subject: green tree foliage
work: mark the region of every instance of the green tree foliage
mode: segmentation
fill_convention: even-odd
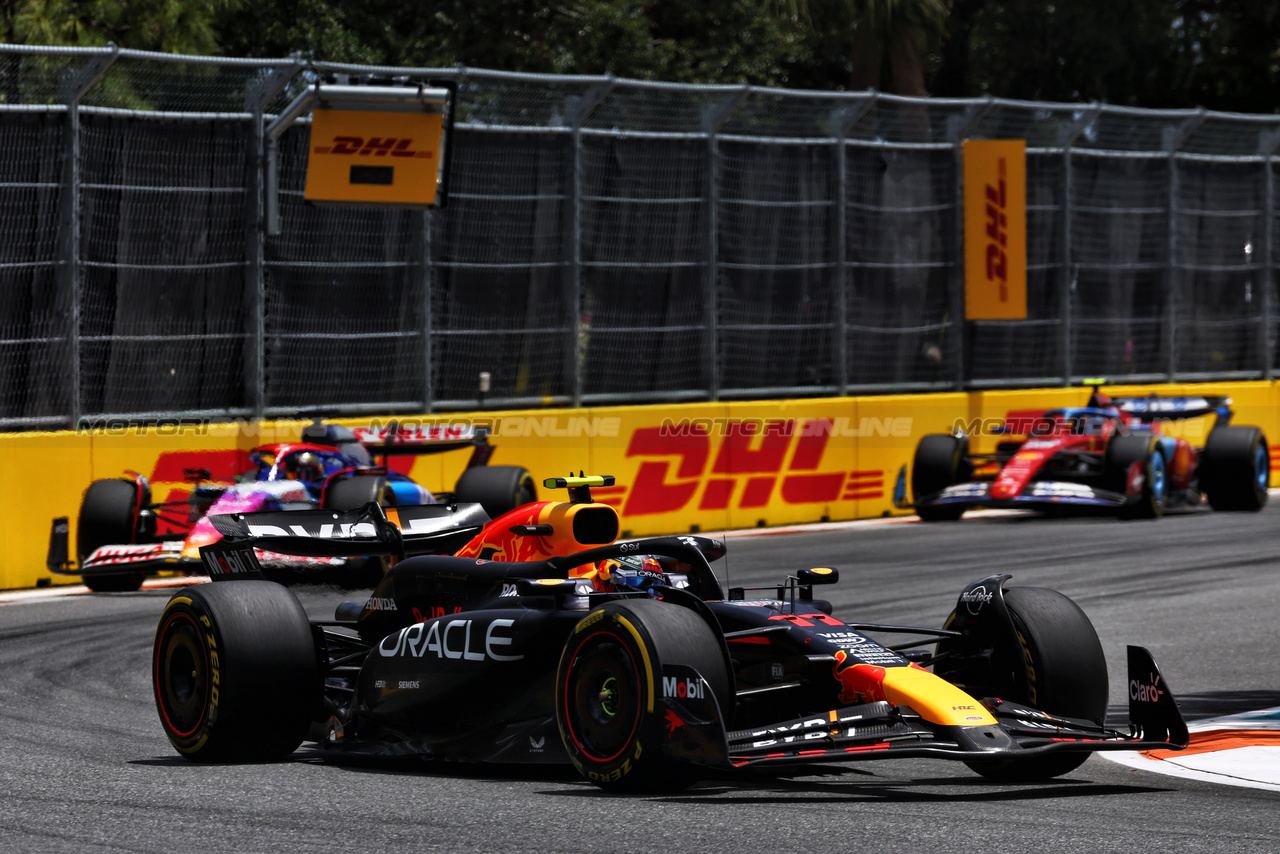
[[[947,23],[947,37],[934,61],[933,92],[940,95],[965,96],[988,94],[1005,97],[1071,101],[1090,100],[1149,107],[1205,107],[1222,110],[1273,112],[1280,106],[1280,0],[1006,0],[953,0]]]
[[[219,48],[219,37],[215,27],[216,16],[239,5],[242,0],[0,0],[0,16],[4,27],[3,40],[10,43],[70,46],[102,46],[111,41],[122,47],[177,53],[203,54],[216,53]]]
[[[1280,0],[696,0],[269,0],[0,0],[0,38],[12,43],[121,46],[176,52],[272,57],[294,54],[335,62],[436,67],[458,64],[515,71],[591,74],[702,83],[750,83],[821,89],[875,89],[899,93],[1039,99],[1267,112],[1280,109]]]
[[[512,0],[424,0],[418,3],[342,0],[300,0],[293,2],[249,4],[220,18],[225,53],[273,57],[298,51],[311,58],[403,66],[438,67],[456,64],[516,71],[579,74],[612,73],[619,76],[676,81],[786,83],[787,70],[804,50],[804,33],[784,18],[771,14],[770,0],[701,0],[697,3],[669,2],[638,3],[633,0],[572,0],[551,4]]]
[[[792,19],[810,24],[814,35],[820,32],[835,32],[847,43],[839,52],[847,56],[846,73],[849,88],[857,90],[872,88],[904,95],[922,96],[928,94],[925,85],[925,60],[930,49],[940,41],[949,10],[949,0],[828,0],[824,3],[806,0],[788,0]],[[811,53],[819,56],[822,47]],[[833,47],[828,44],[823,46],[829,52]]]

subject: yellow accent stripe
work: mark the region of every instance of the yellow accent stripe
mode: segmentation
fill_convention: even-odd
[[[640,650],[644,664],[648,687],[646,708],[648,712],[653,713],[655,706],[655,688],[652,664],[644,641],[635,627],[624,617],[620,615],[615,615],[617,620],[633,635]]]
[[[188,605],[192,605],[193,603],[191,599],[187,597],[176,597],[170,600],[169,605],[177,604],[179,603]]]
[[[831,710],[829,713],[829,721],[834,724],[837,720],[837,714],[835,710]]]
[[[896,704],[909,706],[925,720],[935,724],[957,726],[989,726],[998,723],[977,700],[962,690],[929,671],[912,667],[897,667],[886,669],[883,681],[886,699]]]

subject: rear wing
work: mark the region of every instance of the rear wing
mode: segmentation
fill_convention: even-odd
[[[469,447],[491,451],[488,441],[489,430],[486,426],[466,425],[427,425],[405,426],[392,421],[388,426],[353,427],[351,431],[372,455],[429,455]]]
[[[490,519],[480,504],[409,505],[384,509],[374,502],[352,511],[316,510],[278,511],[208,516],[216,530],[231,543],[248,543],[259,549],[303,557],[411,556],[429,554],[451,554],[475,536]]]
[[[1124,397],[1112,398],[1112,404],[1122,411],[1145,422],[1152,422],[1158,420],[1176,420],[1197,418],[1213,414],[1217,415],[1219,426],[1225,426],[1230,420],[1232,413],[1230,406],[1232,402],[1230,397],[1222,396],[1199,396],[1157,397],[1153,395],[1145,397]]]

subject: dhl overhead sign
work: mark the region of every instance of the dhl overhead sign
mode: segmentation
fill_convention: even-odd
[[[524,465],[536,480],[580,472],[615,475],[616,486],[592,490],[597,499],[619,509],[625,535],[639,536],[873,517],[894,512],[893,493],[898,470],[910,461],[921,436],[991,421],[1001,423],[1011,413],[1084,403],[1089,390],[1074,388],[764,402],[482,413],[469,415],[344,419],[339,423],[383,436],[391,424],[420,436],[455,437],[485,426],[495,449],[490,465]],[[236,424],[121,426],[74,432],[0,435],[0,452],[8,459],[32,460],[31,466],[9,466],[0,477],[0,588],[32,587],[49,574],[43,567],[51,518],[70,516],[72,543],[81,496],[91,481],[137,471],[150,478],[155,501],[184,501],[190,489],[183,470],[206,468],[214,480],[228,481],[250,467],[248,452],[259,445],[299,438],[305,421]],[[1280,438],[1280,386],[1258,382],[1161,387],[1161,394],[1225,394],[1233,397],[1237,423],[1260,425],[1273,442]],[[452,489],[470,454],[461,450],[426,456],[390,458],[389,464],[436,492]],[[999,436],[974,436],[974,451],[991,451]],[[30,487],[38,469],[40,489]]]

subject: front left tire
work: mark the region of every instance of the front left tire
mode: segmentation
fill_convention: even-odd
[[[1000,697],[1061,717],[1083,718],[1102,725],[1106,716],[1109,688],[1107,667],[1104,652],[1092,623],[1075,602],[1059,592],[1043,588],[1015,587],[1003,591],[1004,600],[1013,621],[1017,644],[1004,640],[991,650],[986,683],[963,686],[976,697]],[[1091,755],[1085,752],[1061,752],[1031,758],[1000,761],[966,761],[967,766],[983,776],[1001,783],[1044,781],[1066,774],[1081,766]],[[947,664],[939,663],[934,672],[952,682],[974,674],[952,671]],[[1027,677],[1025,682],[1015,675],[1024,666]],[[950,628],[957,620],[954,612],[945,625]]]
[[[81,505],[77,527],[77,554],[80,565],[97,549],[106,545],[130,544],[135,542],[138,528],[138,509],[140,505],[139,485],[133,481],[121,479],[105,479],[92,482],[86,491]],[[140,588],[145,576],[141,571],[82,575],[84,585],[94,592],[131,592]]]

